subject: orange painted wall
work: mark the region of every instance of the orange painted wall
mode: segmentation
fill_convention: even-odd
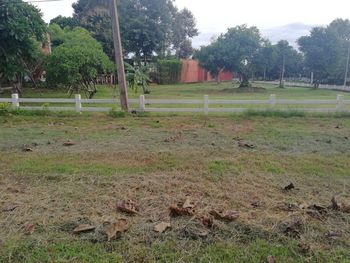
[[[190,60],[182,60],[182,69],[180,81],[182,83],[192,83],[201,82],[214,81],[216,80],[211,77],[210,73],[205,70],[199,66],[199,62],[198,61],[189,59]],[[232,80],[234,76],[232,72],[221,72],[219,75],[220,80],[223,81],[228,81]]]

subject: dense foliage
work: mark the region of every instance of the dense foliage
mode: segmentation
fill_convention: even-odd
[[[31,5],[18,0],[15,4],[12,0],[2,0],[0,4],[0,79],[13,85],[15,91],[20,93],[22,80],[25,74],[32,75],[33,68],[42,59],[40,52],[41,46],[46,36],[46,26],[38,9]]]
[[[165,59],[163,60],[159,60],[157,63],[157,80],[159,84],[174,84],[179,82],[180,81],[182,65],[181,61],[176,59]]]
[[[249,76],[252,70],[253,60],[261,45],[262,41],[259,30],[255,27],[247,27],[246,25],[242,25],[233,28],[229,28],[227,33],[223,34],[208,47],[205,47],[200,50],[197,55],[201,65],[216,76],[221,70],[225,70],[238,73],[241,78],[241,86],[248,86]]]
[[[298,41],[300,48],[304,55],[306,71],[310,72],[314,72],[315,78],[317,82],[321,82],[337,84],[341,84],[344,80],[345,68],[350,38],[350,21],[348,20],[336,19],[331,24],[326,27],[316,27],[312,29],[310,35],[308,36],[301,37]]]
[[[49,58],[47,64],[47,82],[51,85],[60,85],[68,88],[70,94],[74,92],[80,93],[80,90],[84,92],[88,98],[92,98],[97,91],[96,86],[96,77],[100,74],[102,74],[113,71],[113,65],[103,51],[102,47],[96,40],[92,38],[89,32],[82,28],[77,27],[72,30],[67,28],[59,34],[62,40],[62,44],[54,48],[53,52]],[[56,35],[52,37],[55,39]]]
[[[133,54],[136,60],[147,60],[155,53],[161,56],[165,56],[170,50],[174,50],[179,57],[189,57],[192,53],[191,37],[198,35],[194,16],[188,9],[178,10],[175,6],[172,0],[122,0],[118,3],[122,41],[125,54]],[[109,7],[103,4],[103,1],[95,0],[80,0],[73,5],[74,11],[74,17],[79,23],[79,25],[89,30],[92,34],[103,46],[105,52],[112,58],[114,53],[112,38],[111,19],[108,11]]]

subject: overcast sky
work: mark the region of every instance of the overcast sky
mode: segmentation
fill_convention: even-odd
[[[260,28],[265,36],[272,38],[273,40],[278,39],[278,35],[283,33],[282,38],[288,38],[288,33],[291,25],[290,37],[291,42],[299,34],[303,34],[308,31],[311,25],[324,25],[329,23],[336,18],[350,18],[350,0],[295,0],[291,1],[275,0],[243,0],[239,1],[227,0],[176,0],[176,5],[181,8],[186,7],[192,11],[196,17],[198,28],[202,34],[194,40],[196,46],[207,43],[212,35],[217,35],[227,30],[227,28],[242,24],[254,25]],[[61,2],[38,3],[36,4],[43,12],[45,21],[49,22],[53,18],[58,15],[69,16],[73,15],[71,6],[74,0],[65,0]]]

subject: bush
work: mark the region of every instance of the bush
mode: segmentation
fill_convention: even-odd
[[[108,114],[108,116],[115,118],[122,118],[126,117],[126,112],[122,111],[118,111],[114,109],[111,109]]]
[[[0,103],[0,116],[3,116],[8,114],[9,112],[10,114],[11,108],[11,104],[9,103]]]
[[[161,84],[175,84],[179,82],[180,80],[182,67],[182,63],[181,61],[176,59],[171,59],[173,60],[160,60],[158,61],[157,70],[157,75],[158,83]]]

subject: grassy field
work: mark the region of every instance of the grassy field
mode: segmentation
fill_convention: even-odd
[[[145,96],[148,98],[153,99],[202,99],[204,95],[208,95],[212,98],[219,99],[268,99],[270,94],[276,94],[277,98],[286,99],[335,99],[338,93],[344,95],[344,99],[350,99],[350,93],[338,91],[306,88],[298,87],[287,87],[282,89],[273,84],[256,84],[256,86],[264,88],[265,90],[258,92],[237,92],[237,86],[229,82],[224,82],[219,85],[215,83],[182,84],[172,85],[151,85],[151,94]],[[38,90],[29,88],[24,90],[23,97],[32,98],[67,98],[68,96],[66,90],[44,89],[40,89]],[[117,91],[110,87],[104,86],[100,86],[96,95],[94,98],[100,99],[105,98],[118,97]],[[129,90],[129,98],[138,98],[141,93],[141,89],[136,92]],[[0,94],[0,97],[10,97],[10,93],[8,92]]]
[[[234,84],[226,82],[219,85],[215,83],[184,84],[172,85],[151,85],[151,94],[146,95],[146,99],[192,99],[203,100],[203,95],[209,95],[209,99],[217,99],[250,100],[248,99],[267,100],[270,98],[270,94],[275,94],[278,99],[301,99],[299,100],[312,99],[335,100],[338,94],[343,95],[345,100],[350,100],[350,93],[338,91],[306,88],[298,87],[288,87],[283,89],[271,84],[255,84],[263,89],[258,92],[239,92]],[[23,97],[32,98],[68,98],[66,90],[61,90],[41,89],[37,90],[33,89],[24,89]],[[310,108],[322,108],[335,109],[335,104],[329,105],[322,104],[318,105],[277,105],[275,109],[282,110],[300,110]],[[118,97],[117,91],[110,87],[100,86],[98,92],[94,98],[101,99]],[[160,108],[203,108],[203,104],[182,105],[174,104],[170,105],[152,104],[145,107]],[[217,107],[236,108],[259,109],[268,109],[269,105],[211,105],[210,107],[219,108]],[[129,98],[136,99],[139,97],[141,90],[136,92],[129,90]],[[88,107],[106,107],[115,108],[115,105],[107,104],[100,105],[96,104],[92,104]],[[0,97],[10,97],[10,92],[0,94]],[[129,105],[133,109],[139,108],[139,103]],[[44,106],[40,104],[21,104],[27,106]],[[344,110],[350,110],[350,104],[342,106]],[[60,104],[60,106],[73,106],[70,104]],[[58,104],[51,104],[48,106],[55,106]]]
[[[350,204],[350,119],[337,117],[263,117],[246,115],[222,116],[128,116],[124,118],[113,118],[102,114],[66,115],[52,114],[48,116],[0,116],[0,262],[267,262],[268,258],[274,262],[350,262],[350,214],[332,209],[331,200],[334,195],[340,203]],[[209,84],[175,87],[153,87],[151,96],[164,97],[168,91],[170,97],[199,97],[218,87]],[[334,97],[337,93],[332,91],[297,89],[278,90],[270,87],[267,93],[275,92],[278,96],[303,98],[307,95],[316,98]],[[233,210],[239,211],[240,217],[231,223],[215,219],[211,228],[206,228],[201,221],[212,210],[220,211]],[[188,198],[195,202],[196,216],[169,217],[169,207]],[[125,218],[131,227],[125,232],[108,242],[104,230],[107,224],[121,218]],[[141,211],[133,217],[116,210],[116,202],[131,199],[139,205]],[[72,230],[82,222],[96,226],[96,231],[75,235]],[[171,223],[171,228],[163,233],[155,233],[154,226],[162,221]],[[233,97],[266,96],[263,94],[229,94]],[[68,148],[62,145],[68,140],[73,140],[76,144]],[[296,188],[288,191],[282,189],[291,182]],[[253,144],[255,148],[243,147],[241,142]],[[97,96],[108,97],[106,89]],[[226,98],[226,94],[215,92],[216,96]],[[44,97],[58,95],[45,92]],[[29,153],[22,150],[30,147]]]

